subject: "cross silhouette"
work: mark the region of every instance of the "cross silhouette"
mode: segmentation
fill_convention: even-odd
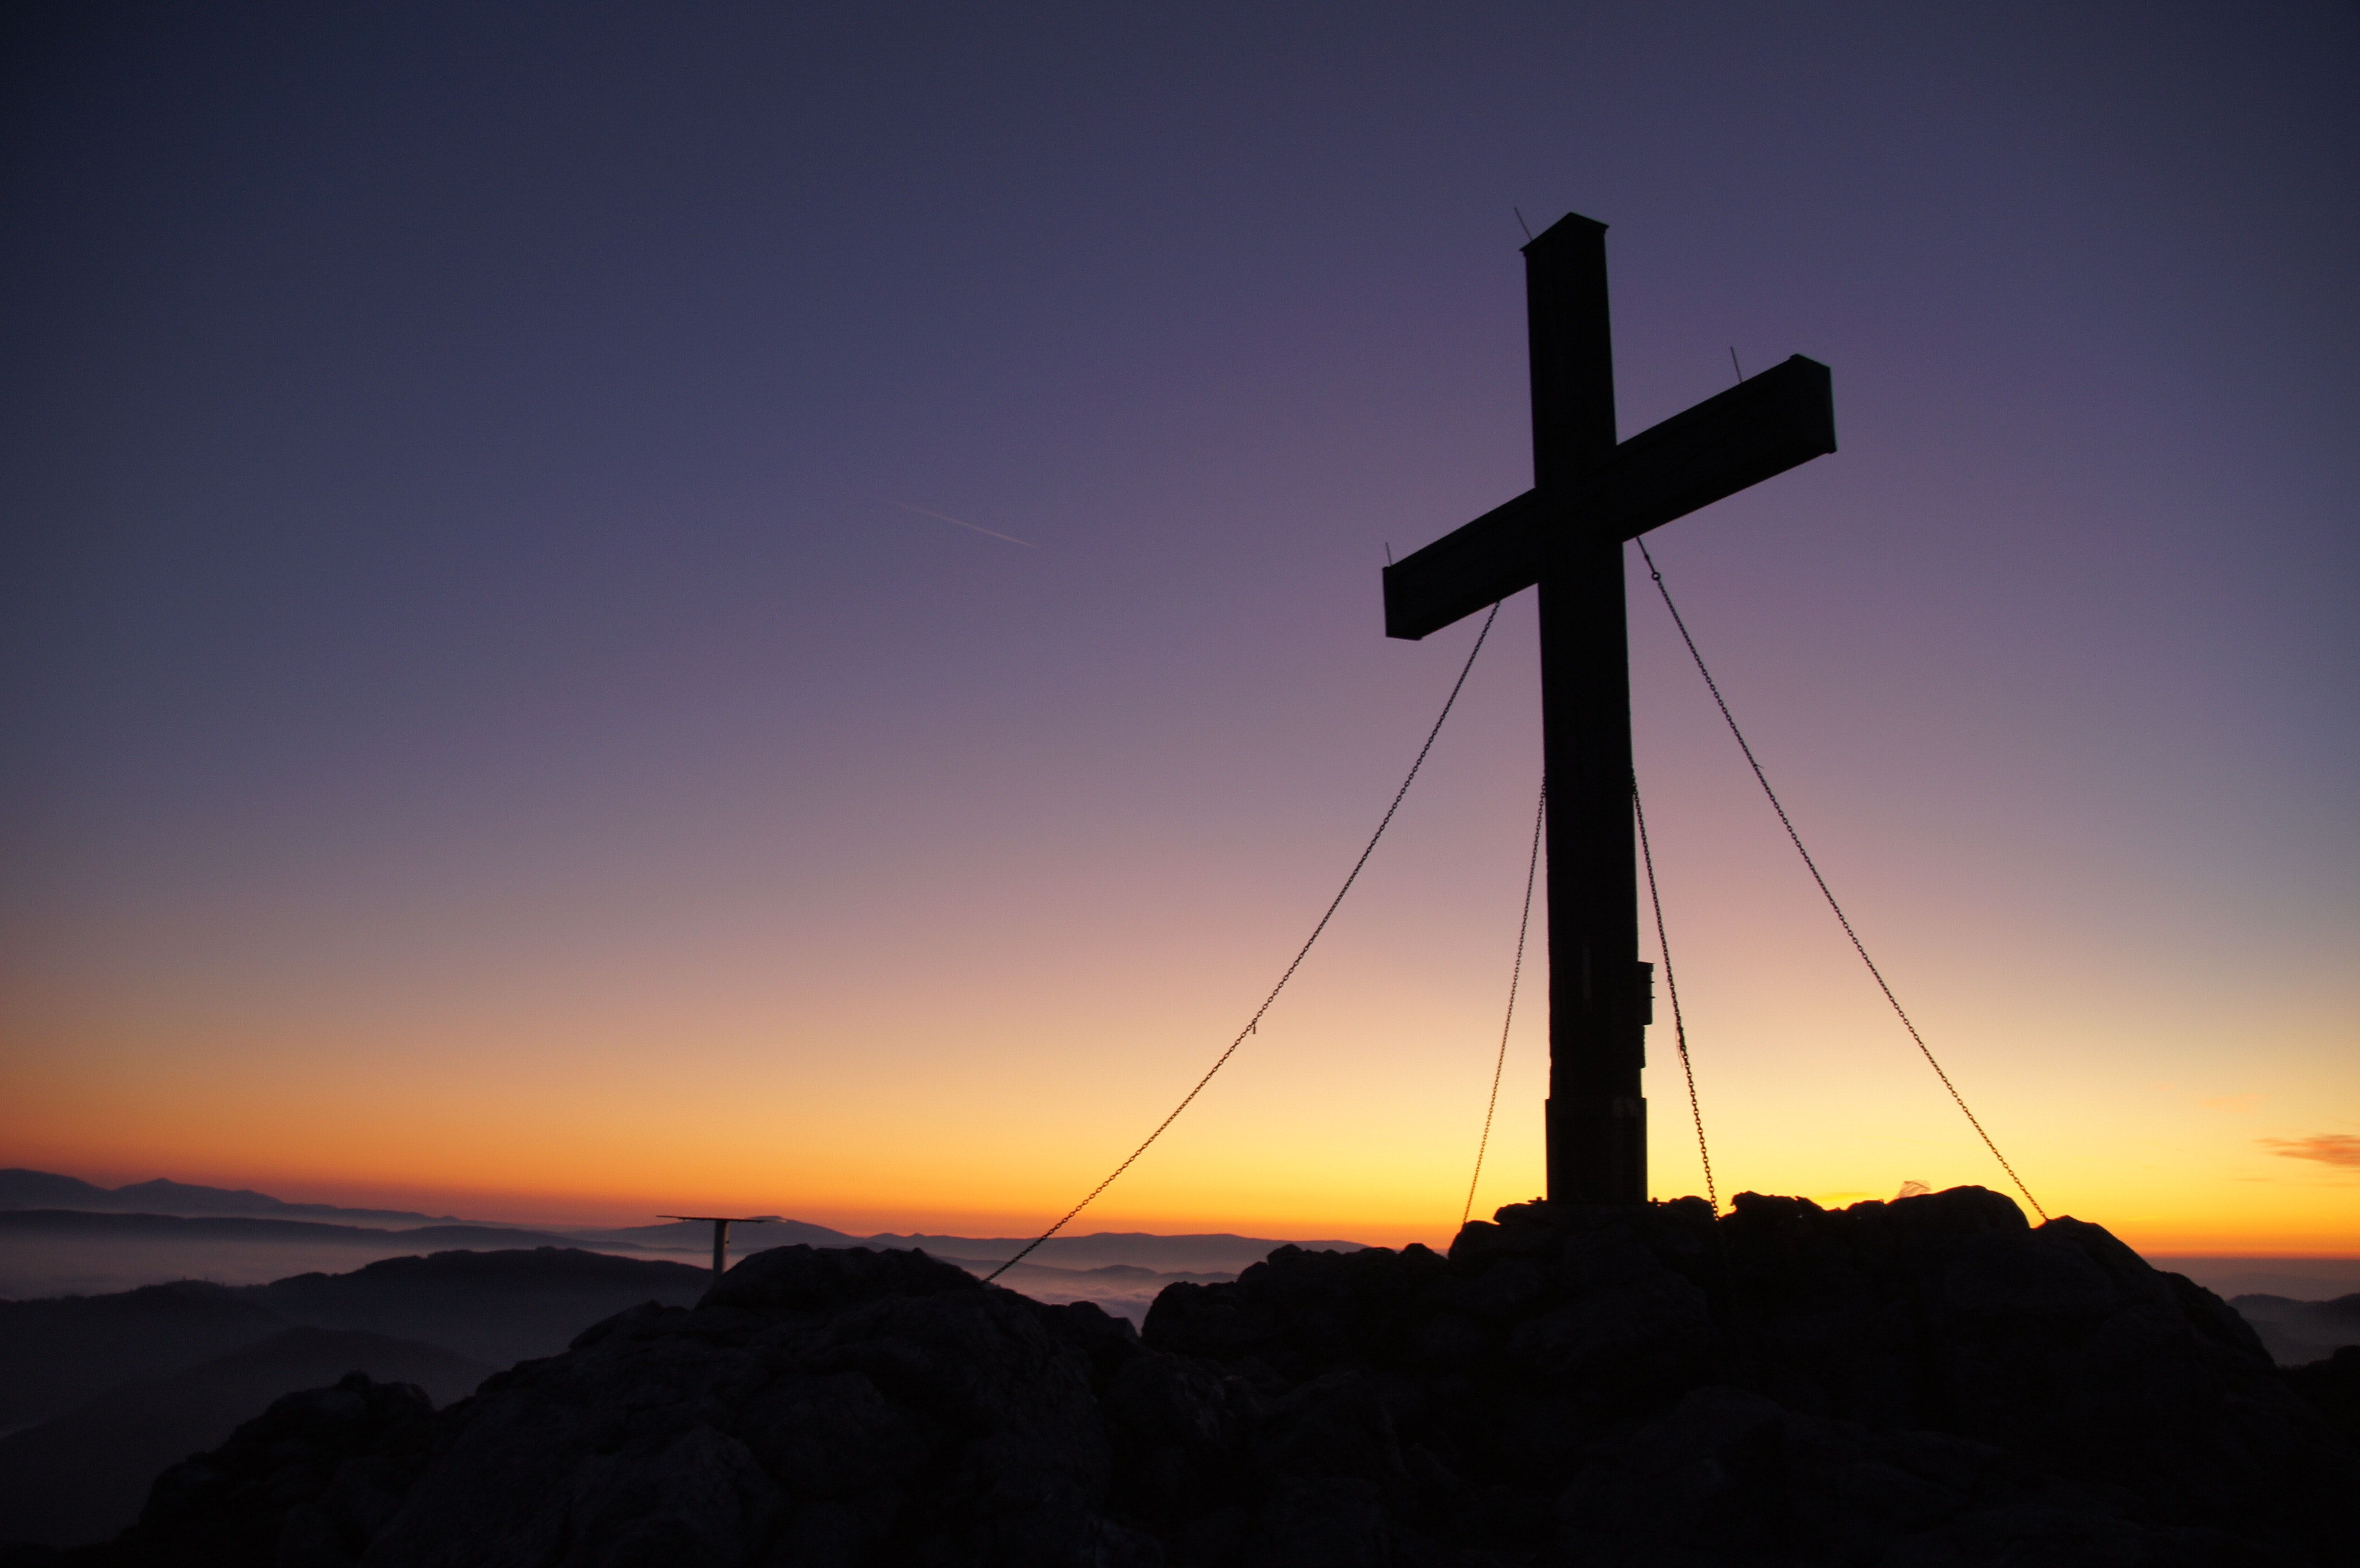
[[[658,1218],[713,1225],[713,1269],[716,1284],[727,1270],[728,1230],[733,1224],[774,1223],[780,1216],[696,1216],[664,1214]]]
[[[1651,966],[1640,962],[1623,547],[1626,540],[1836,448],[1829,368],[1799,354],[1619,444],[1616,440],[1603,223],[1570,213],[1525,245],[1535,486],[1383,571],[1387,636],[1418,639],[1528,586],[1538,585],[1546,817],[1550,1078],[1545,1117],[1548,1198],[1555,1202],[1636,1203],[1647,1200],[1644,1030],[1651,1017]]]

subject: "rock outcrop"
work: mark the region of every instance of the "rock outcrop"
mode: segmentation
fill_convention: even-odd
[[[290,1391],[318,1389],[357,1367],[374,1377],[418,1386],[431,1398],[443,1401],[464,1397],[494,1370],[432,1345],[358,1331],[290,1328],[213,1361],[175,1374],[115,1388],[60,1417],[0,1437],[0,1540],[67,1544],[106,1540],[137,1519],[159,1473],[196,1451],[220,1445],[255,1414]]]
[[[316,1565],[353,1563],[396,1515],[438,1447],[437,1416],[427,1395],[412,1385],[379,1383],[355,1372],[333,1387],[283,1395],[218,1449],[172,1465],[157,1479],[139,1521],[110,1544],[59,1552],[37,1546],[0,1551],[5,1568],[55,1564],[191,1568],[258,1568],[266,1564]]]
[[[1974,1188],[1840,1211],[1748,1193],[1721,1219],[1693,1200],[1621,1211],[1520,1204],[1463,1230],[1450,1251],[1276,1252],[1232,1284],[1167,1289],[1140,1334],[1088,1305],[1045,1307],[915,1252],[778,1248],[742,1260],[694,1309],[637,1307],[585,1332],[565,1355],[521,1365],[443,1412],[366,1380],[282,1400],[221,1450],[169,1472],[133,1532],[71,1563],[461,1565],[781,1564],[2334,1564],[2360,1540],[2360,1452],[2349,1431],[2349,1367],[2281,1372],[2219,1298],[2146,1264],[2100,1227],[2062,1218],[2033,1230],[2008,1199]],[[251,1556],[203,1556],[234,1534]]]

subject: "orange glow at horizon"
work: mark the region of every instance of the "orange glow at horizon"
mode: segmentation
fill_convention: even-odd
[[[1105,944],[1076,967],[1129,975],[1076,997],[1053,1032],[1027,1001],[1059,978],[1047,965],[1003,969],[1015,942],[969,959],[955,998],[904,995],[861,1016],[854,1002],[877,995],[858,975],[789,1007],[755,986],[721,1004],[711,983],[577,980],[568,1004],[482,987],[390,1008],[383,995],[349,1006],[330,993],[176,990],[168,999],[16,995],[18,1026],[46,1048],[0,1062],[0,1160],[115,1183],[159,1175],[305,1200],[524,1222],[626,1225],[684,1205],[782,1214],[849,1231],[1029,1236],[1110,1169],[1203,1062],[1223,1019],[1182,977],[1155,973],[1168,933],[1153,930]],[[1444,1246],[1455,1230],[1488,1082],[1494,964],[1467,963],[1455,983],[1412,963],[1433,941],[1415,919],[1364,910],[1165,1138],[1070,1229],[1235,1233]],[[2026,1039],[1996,1006],[1932,985],[1928,1014],[1950,1038],[2005,1043],[1950,1062],[2050,1212],[2097,1221],[2144,1252],[2360,1255],[2360,1187],[2347,1166],[2289,1155],[2303,1123],[2296,1088],[2112,1083],[2114,1055],[2063,1055],[2064,1029]],[[1683,942],[1684,988],[1721,1192],[1800,1192],[1827,1206],[1892,1195],[1905,1180],[2014,1192],[1842,963],[1739,917],[1700,925]],[[1540,1192],[1541,1025],[1528,1011],[1517,1023],[1476,1214]],[[1666,1027],[1651,1030],[1651,1158],[1657,1196],[1700,1192],[1702,1181]],[[1255,964],[1241,938],[1206,953],[1243,995]],[[2322,1059],[2333,1028],[2314,1024]]]

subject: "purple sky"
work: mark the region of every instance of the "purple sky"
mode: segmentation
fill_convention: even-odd
[[[1376,569],[1529,484],[1518,220],[1608,222],[1624,435],[1798,351],[1833,366],[1841,451],[1650,539],[1757,748],[1875,950],[2027,1176],[2110,1223],[2221,1245],[2224,1182],[2310,1247],[2354,1231],[2353,1168],[2329,1158],[2360,1129],[2355,589],[2360,591],[2360,18],[2348,5],[1841,7],[41,6],[6,23],[0,808],[1,1157],[98,1173],[701,1196],[884,1217],[1028,1214],[1094,1181],[1240,1024],[1358,849],[1466,651],[1470,626],[1413,646],[1382,638]],[[1538,752],[1530,602],[1515,602],[1291,1027],[1119,1214],[1415,1227],[1408,1197],[1305,1171],[1344,1151],[1463,1171],[1498,1027]],[[1633,584],[1636,733],[1708,1098],[1739,1185],[1881,1195],[1902,1178],[1993,1181],[1841,948],[1638,576]],[[1519,1031],[1501,1202],[1537,1158],[1537,1032]],[[850,1131],[716,1129],[681,1075]],[[1682,1137],[1656,1044],[1658,1186],[1691,1190]],[[1885,1150],[1867,1129],[1925,1112],[1919,1145]],[[410,1119],[327,1138],[359,1100]],[[486,1149],[524,1125],[539,1177]],[[432,1120],[461,1090],[486,1119]]]

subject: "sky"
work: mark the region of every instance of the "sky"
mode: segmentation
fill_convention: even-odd
[[[1624,437],[1797,352],[1832,366],[1840,452],[1658,530],[1647,542],[1764,766],[1896,995],[2040,1203],[2159,1251],[2360,1254],[2360,559],[2359,14],[2325,1],[2240,5],[27,5],[0,26],[0,1164],[540,1221],[775,1212],[847,1228],[1025,1234],[1056,1217],[1129,1153],[1246,1023],[1365,844],[1475,640],[1471,620],[1415,644],[1382,637],[1378,570],[1531,484],[1519,228],[1576,211],[1606,223]],[[1076,1227],[1447,1241],[1466,1199],[1506,1004],[1540,755],[1531,593],[1509,600],[1426,766],[1349,898],[1256,1035]],[[2004,1178],[1892,1016],[1792,853],[1630,550],[1634,739],[1717,1187],[1834,1202]],[[1546,991],[1527,968],[1476,1212],[1540,1192]],[[1655,1192],[1703,1189],[1668,1029],[1650,1041]]]

